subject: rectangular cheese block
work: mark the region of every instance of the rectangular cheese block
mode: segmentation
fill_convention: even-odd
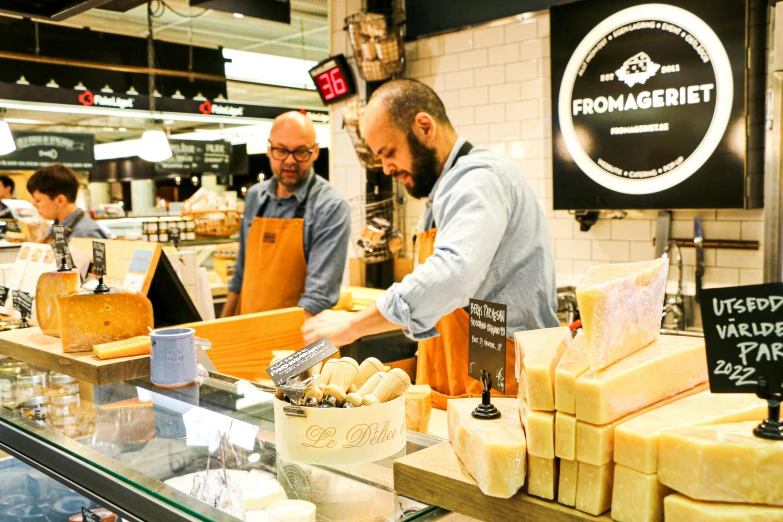
[[[577,421],[576,436],[577,460],[595,465],[601,465],[612,461],[613,457],[615,441],[615,431],[617,427],[640,415],[679,400],[707,390],[709,384],[703,383],[695,387],[668,398],[662,400],[636,412],[627,415],[611,423],[600,425]]]
[[[576,289],[577,301],[588,346],[588,361],[593,371],[604,368],[646,346],[659,337],[662,310],[668,271],[668,258],[661,258],[651,261],[595,266],[590,269]]]
[[[658,438],[661,433],[681,428],[705,425],[726,423],[765,418],[767,411],[767,402],[751,394],[714,394],[707,391],[650,411],[618,426],[615,431],[615,440],[614,459],[616,463],[644,473],[657,473],[658,461]]]
[[[661,336],[656,342],[602,370],[587,373],[576,379],[576,419],[595,424],[606,424],[668,397],[707,381],[707,363],[704,338],[674,336]]]
[[[528,454],[542,458],[551,459],[555,459],[555,412],[543,411],[533,411],[529,410],[520,393],[519,402],[519,406],[520,418],[525,431]]]
[[[577,484],[578,474],[578,461],[574,460],[559,459],[558,501],[559,503],[570,507],[574,507],[576,503]]]
[[[281,485],[276,479],[265,472],[258,470],[251,470],[246,477],[242,479],[242,495],[244,506],[246,510],[253,510],[266,509],[272,504],[279,501],[288,499],[287,495]]]
[[[430,385],[413,385],[408,388],[405,393],[406,428],[409,430],[427,434],[431,415],[432,405],[432,391]]]
[[[527,494],[552,501],[556,498],[556,494],[558,479],[558,469],[556,459],[548,459],[528,455],[528,462]]]
[[[666,522],[783,522],[783,508],[743,504],[716,503],[696,501],[679,494],[668,495],[664,500]]]
[[[600,466],[595,466],[579,461],[578,468],[577,493],[576,500],[576,509],[592,515],[597,516],[607,511],[611,508],[611,503],[614,468],[614,464],[610,463]]]
[[[134,337],[118,341],[94,345],[93,350],[94,355],[102,360],[122,357],[126,357],[142,355],[147,355],[151,353],[151,339],[149,335]]]
[[[615,464],[611,518],[618,522],[664,522],[664,498],[673,491],[659,483],[657,474],[646,474]]]
[[[763,439],[754,436],[753,429],[759,425],[759,420],[688,428],[662,433],[659,438],[659,455],[658,476],[661,483],[696,500],[701,500],[783,506],[783,442]]]
[[[468,399],[452,399],[447,402],[448,436],[456,455],[477,483],[480,489],[485,495],[503,498],[510,498],[524,485],[526,474],[526,439],[522,428],[516,398],[493,398],[492,402],[501,413],[501,418],[490,420],[474,419],[470,413],[480,404],[481,399]]]
[[[558,411],[555,417],[555,456],[567,460],[576,460],[577,422],[575,416]]]
[[[589,364],[587,358],[587,344],[584,331],[580,329],[561,358],[555,370],[555,410],[571,414],[575,414],[575,383],[576,379],[589,370]]]
[[[153,308],[148,298],[140,293],[115,291],[105,294],[97,294],[90,292],[58,296],[59,321],[63,352],[73,352],[92,351],[95,344],[100,344],[149,334],[149,328],[154,327]]]
[[[515,366],[516,376],[519,382],[519,393],[527,402],[529,409],[533,410],[550,411],[555,410],[554,393],[554,375],[557,364],[570,343],[571,339],[571,332],[568,326],[524,331],[515,333],[516,361]]]
[[[69,271],[65,272],[50,272],[41,274],[37,281],[35,297],[36,319],[40,328],[45,335],[60,337],[59,325],[59,314],[56,297],[60,295],[75,293],[79,292],[80,276],[78,271]]]

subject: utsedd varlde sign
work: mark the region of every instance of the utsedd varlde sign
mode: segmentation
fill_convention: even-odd
[[[557,209],[611,208],[728,208],[744,206],[745,150],[745,0],[684,0],[662,3],[621,0],[585,0],[551,8],[554,204]]]

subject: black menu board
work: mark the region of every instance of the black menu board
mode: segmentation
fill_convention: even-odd
[[[232,152],[232,147],[229,142],[218,141],[169,140],[173,155],[169,159],[155,164],[155,172],[168,173],[199,173],[206,172],[218,174],[230,174],[230,168]]]

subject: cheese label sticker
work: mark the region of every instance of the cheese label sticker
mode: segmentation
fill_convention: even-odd
[[[506,329],[506,305],[473,299],[470,299],[469,342],[469,361],[468,370],[469,376],[481,382],[482,371],[489,372],[491,388],[505,395]]]
[[[285,383],[291,378],[299,375],[316,364],[330,357],[338,352],[338,349],[329,341],[325,338],[321,338],[275,364],[270,367],[266,370],[271,379],[275,382],[276,386],[280,386]]]

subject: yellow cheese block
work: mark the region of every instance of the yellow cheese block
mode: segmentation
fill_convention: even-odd
[[[555,412],[543,411],[532,411],[528,409],[521,392],[521,387],[518,399],[520,418],[525,431],[528,454],[542,458],[551,459],[555,458],[555,452],[554,447],[555,443],[554,424]]]
[[[558,411],[555,418],[555,455],[559,458],[569,460],[576,460],[576,440],[577,422],[575,416]]]
[[[588,346],[588,359],[591,369],[595,371],[606,367],[641,349],[659,337],[662,306],[668,272],[668,258],[661,258],[651,261],[602,265],[591,268],[576,289],[577,300]]]
[[[646,474],[615,464],[611,518],[618,522],[664,522],[664,512],[663,508],[664,498],[673,491],[659,483],[657,474]]]
[[[127,339],[94,345],[93,350],[95,356],[102,360],[107,359],[151,354],[151,338],[148,336],[138,336]]]
[[[490,420],[473,419],[471,412],[481,403],[480,399],[452,399],[447,402],[448,430],[449,439],[457,456],[477,483],[480,489],[485,495],[502,498],[510,498],[524,485],[526,474],[526,438],[520,422],[517,400],[511,398],[493,398],[493,403],[501,413],[501,418]]]
[[[767,403],[751,394],[713,394],[706,391],[656,409],[618,426],[615,431],[614,459],[616,463],[644,473],[657,473],[658,463],[658,438],[661,433],[681,428],[765,418],[767,411]]]
[[[37,282],[35,299],[37,323],[44,334],[56,337],[60,337],[59,320],[59,314],[56,297],[60,295],[70,294],[79,292],[80,275],[78,271],[71,271],[67,272],[51,272],[41,274]]]
[[[611,503],[614,468],[614,464],[610,463],[600,466],[595,466],[579,461],[578,468],[577,493],[576,500],[576,509],[592,515],[597,516],[607,511],[611,508]]]
[[[615,443],[615,431],[618,426],[640,415],[679,400],[707,390],[709,384],[703,383],[695,387],[668,398],[662,400],[636,412],[627,415],[611,423],[599,425],[577,421],[576,436],[577,460],[598,466],[612,461]]]
[[[154,323],[152,306],[148,298],[139,293],[114,291],[106,294],[83,293],[58,296],[59,318],[61,338],[64,352],[73,352],[92,351],[95,344],[100,344],[148,334]]]
[[[737,504],[702,502],[694,500],[679,494],[668,495],[664,500],[666,522],[783,522],[783,508],[742,504]]]
[[[353,293],[351,289],[341,288],[337,304],[333,308],[333,310],[351,310],[353,307]]]
[[[432,405],[431,406],[432,391],[430,385],[412,385],[405,391],[406,429],[422,433],[427,433],[431,415]]]
[[[583,329],[579,331],[571,342],[568,348],[560,360],[555,371],[555,406],[556,410],[571,414],[575,413],[575,380],[589,369],[589,364],[587,358],[587,344]]]
[[[586,373],[576,380],[576,419],[595,424],[606,424],[668,397],[707,381],[707,363],[704,339],[678,336],[661,336],[657,341],[607,368],[599,371]]]
[[[760,424],[758,420],[735,423],[688,428],[662,433],[659,438],[659,458],[658,471],[659,481],[677,491],[697,500],[701,500],[783,506],[783,442],[758,438],[753,435],[753,429]]]
[[[544,329],[523,331],[515,333],[516,361],[515,366],[516,376],[519,382],[519,392],[525,399],[530,410],[551,411],[555,410],[554,393],[554,374],[557,364],[570,343],[571,339],[571,330],[567,327],[557,327]]]
[[[528,461],[527,494],[545,499],[552,500],[556,499],[556,493],[558,481],[558,469],[556,459],[548,459],[528,455]]]
[[[570,507],[574,507],[576,503],[577,484],[578,474],[578,461],[574,460],[559,459],[558,501],[559,503]]]

